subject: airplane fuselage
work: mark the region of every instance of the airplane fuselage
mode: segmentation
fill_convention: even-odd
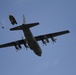
[[[36,55],[41,56],[42,52],[42,51],[38,43],[35,38],[34,38],[32,33],[29,28],[24,29],[26,28],[22,29],[24,33],[24,35],[26,38],[28,42],[28,44],[31,50],[33,50]]]

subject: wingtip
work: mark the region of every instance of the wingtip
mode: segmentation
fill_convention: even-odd
[[[71,33],[69,32],[71,31],[67,30],[68,33]]]

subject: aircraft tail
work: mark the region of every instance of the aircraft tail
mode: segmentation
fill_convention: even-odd
[[[25,16],[23,14],[23,24],[26,24]]]
[[[9,29],[12,30],[23,30],[29,28],[30,28],[39,24],[38,22],[34,23],[26,24],[25,17],[23,14],[23,24],[19,26]]]
[[[11,30],[23,30],[29,28],[30,28],[39,24],[38,22],[36,23],[24,24],[21,25],[10,29]]]

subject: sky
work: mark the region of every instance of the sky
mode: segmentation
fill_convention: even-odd
[[[26,23],[32,23],[37,22],[41,23],[37,26],[30,29],[34,36],[56,32],[62,31],[65,30],[69,30],[70,32],[71,33],[60,36],[54,38],[58,39],[57,40],[57,42],[53,44],[51,40],[52,39],[49,39],[50,43],[45,46],[44,47],[42,41],[38,42],[42,50],[42,56],[40,57],[36,55],[35,55],[33,51],[29,49],[27,51],[26,49],[23,45],[22,47],[24,47],[19,51],[17,53],[15,47],[11,47],[3,48],[0,49],[0,75],[76,75],[76,0],[7,0],[5,3],[5,0],[0,0],[0,44],[2,44],[10,42],[17,40],[20,40],[22,36],[25,38],[23,32],[21,31],[10,31],[9,29],[13,27],[21,25],[23,21],[22,22],[22,18],[24,13],[26,19]],[[16,19],[18,23],[18,24],[13,26],[10,22],[9,19],[9,15],[12,14]],[[6,28],[2,29],[1,24]]]

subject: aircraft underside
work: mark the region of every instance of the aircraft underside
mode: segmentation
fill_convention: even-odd
[[[10,29],[11,31],[16,30],[22,30],[24,34],[24,36],[27,38],[25,39],[22,38],[21,40],[18,40],[11,42],[3,44],[0,45],[0,49],[1,48],[12,46],[16,46],[15,47],[17,51],[21,49],[23,47],[21,46],[22,44],[27,48],[25,49],[29,48],[34,51],[35,54],[39,56],[43,55],[42,54],[42,51],[37,41],[42,41],[43,44],[46,45],[46,43],[49,43],[49,39],[50,37],[53,43],[57,41],[56,40],[54,37],[58,36],[69,33],[71,31],[67,30],[66,30],[58,32],[46,34],[37,36],[34,37],[31,31],[30,32],[30,28],[39,24],[38,22],[34,23],[27,24],[25,23],[25,19],[23,15],[23,24],[21,25]]]

